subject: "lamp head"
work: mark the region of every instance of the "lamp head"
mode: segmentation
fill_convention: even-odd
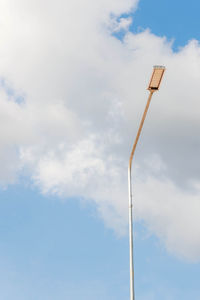
[[[153,69],[152,77],[151,78],[148,88],[149,91],[154,91],[159,90],[160,85],[165,69],[165,67],[163,66],[154,66]]]

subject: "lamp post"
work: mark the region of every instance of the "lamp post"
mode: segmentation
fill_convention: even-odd
[[[148,88],[149,92],[150,92],[144,112],[141,121],[131,153],[129,161],[128,170],[128,179],[129,201],[129,236],[130,258],[130,300],[135,300],[134,283],[134,271],[133,252],[133,217],[132,213],[133,207],[133,200],[132,189],[131,176],[132,162],[135,151],[141,132],[146,116],[150,103],[152,96],[154,92],[159,90],[160,85],[165,69],[165,67],[161,66],[154,66],[153,71],[150,82]]]

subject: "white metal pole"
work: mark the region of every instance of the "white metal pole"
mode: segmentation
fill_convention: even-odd
[[[133,205],[132,196],[132,192],[131,175],[131,168],[128,168],[128,178],[129,196],[129,238],[130,256],[130,300],[135,300],[134,282],[134,268],[133,251],[133,220],[132,211]]]

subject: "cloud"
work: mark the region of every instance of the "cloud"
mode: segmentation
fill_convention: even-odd
[[[135,158],[137,163],[134,169],[135,209],[136,220],[143,220],[149,231],[160,237],[167,249],[177,255],[194,261],[200,259],[199,220],[199,200],[200,165],[198,161],[200,143],[198,137],[200,122],[199,114],[200,108],[198,96],[199,92],[200,71],[198,67],[200,60],[200,47],[198,41],[192,40],[177,52],[173,52],[171,43],[164,37],[155,36],[148,29],[135,35],[128,30],[131,20],[130,15],[137,7],[137,1],[132,0],[64,1],[46,1],[0,0],[0,35],[1,39],[0,56],[1,83],[0,98],[0,157],[1,161],[0,180],[2,186],[16,182],[21,174],[26,174],[43,193],[55,193],[62,197],[78,196],[95,202],[99,212],[107,225],[123,235],[127,227],[127,163],[134,136],[147,98],[146,88],[151,73],[152,65],[163,64],[168,67],[159,92],[154,95]],[[125,31],[123,40],[118,40],[113,34],[121,30]]]
[[[112,25],[111,23],[110,29],[112,33],[116,33],[122,31],[127,31],[132,23],[132,18],[130,17],[125,17],[127,18],[122,17],[118,19],[117,20],[114,16],[113,21]]]
[[[160,179],[153,177],[149,177],[143,182],[138,182],[135,186],[135,196],[137,200],[135,204],[136,216],[141,220],[145,220],[144,222],[150,233],[156,233],[161,240],[165,245],[168,251],[175,254],[183,259],[189,260],[198,261],[199,257],[200,242],[199,237],[200,233],[198,224],[200,204],[199,197],[199,191],[195,189],[192,193],[179,188],[171,181],[167,179]]]

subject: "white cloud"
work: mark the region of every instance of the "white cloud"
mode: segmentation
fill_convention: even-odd
[[[130,17],[125,17],[127,18],[122,17],[117,20],[114,16],[113,21],[113,23],[111,23],[110,28],[111,32],[113,33],[123,31],[127,31],[132,23],[132,18]]]
[[[158,179],[153,177],[149,177],[143,182],[138,182],[135,186],[135,196],[137,200],[135,204],[136,216],[145,221],[150,233],[156,232],[158,236],[165,244],[167,249],[172,253],[174,253],[184,259],[195,261],[199,259],[200,240],[199,239],[200,234],[199,225],[199,213],[200,207],[199,194],[197,191],[189,192],[178,188],[173,182],[166,179]]]
[[[198,132],[200,125],[199,117],[200,47],[198,41],[191,41],[177,53],[173,52],[171,45],[164,37],[157,37],[147,30],[136,35],[128,31],[132,19],[120,16],[136,9],[138,0],[100,0],[54,1],[0,0],[0,35],[1,39],[0,56],[1,83],[0,104],[0,157],[1,161],[0,180],[2,185],[15,182],[21,172],[26,172],[43,193],[56,193],[61,196],[80,196],[95,202],[101,215],[108,226],[115,228],[121,235],[125,232],[127,224],[127,162],[131,146],[145,103],[147,95],[145,91],[153,64],[163,64],[167,66],[160,92],[154,95],[141,140],[136,153],[135,196],[136,218],[145,222],[150,231],[160,237],[170,251],[191,260],[200,260],[199,222],[198,211],[200,203],[199,190],[194,187],[193,182],[198,186],[200,181],[199,148]],[[125,37],[121,42],[111,34],[124,29]]]

